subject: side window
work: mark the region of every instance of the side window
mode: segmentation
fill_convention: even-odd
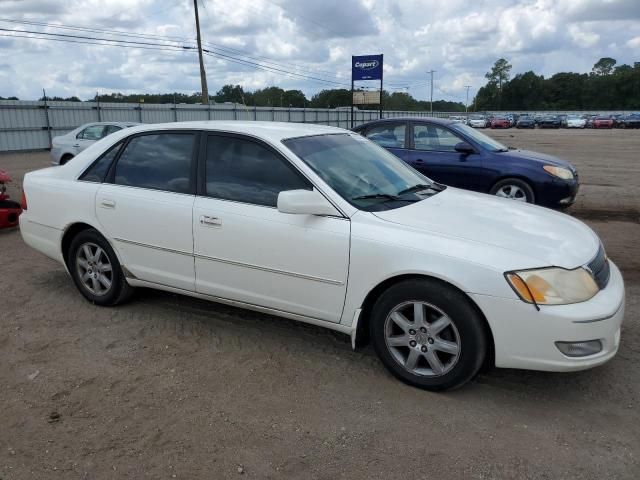
[[[101,139],[104,135],[105,125],[94,125],[86,128],[79,133],[76,137],[77,139],[92,140],[97,140]]]
[[[447,129],[436,125],[422,124],[413,124],[414,147],[416,150],[435,151],[449,151],[454,152],[456,144],[463,141]]]
[[[207,140],[205,173],[206,185],[206,194],[211,197],[272,207],[276,207],[278,194],[282,191],[298,189],[312,189],[311,184],[298,173],[286,160],[260,144],[251,140],[233,137],[210,135]]]
[[[405,148],[405,139],[406,123],[385,123],[380,125],[375,125],[369,128],[366,132],[366,137],[383,147],[392,148]]]
[[[105,127],[105,131],[104,136],[106,136],[118,131],[121,130],[121,127],[113,125],[108,125]]]
[[[114,184],[161,190],[180,193],[191,193],[191,170],[195,135],[191,133],[160,133],[137,136],[131,139],[120,156],[115,167]]]
[[[79,178],[79,180],[102,183],[106,176],[109,169],[119,150],[122,145],[122,141],[112,147],[94,162]]]

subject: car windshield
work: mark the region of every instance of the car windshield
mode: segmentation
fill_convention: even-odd
[[[488,136],[462,123],[456,123],[449,126],[453,129],[453,130],[466,136],[471,138],[475,142],[479,144],[486,149],[493,152],[505,152],[509,149],[504,145]]]
[[[282,141],[286,146],[312,169],[333,189],[356,208],[367,211],[379,211],[393,209],[420,201],[446,188],[433,182],[375,143],[358,135],[345,133],[299,137]]]

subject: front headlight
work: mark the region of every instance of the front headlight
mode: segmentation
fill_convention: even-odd
[[[542,166],[546,172],[556,177],[567,180],[570,180],[574,178],[571,170],[562,167],[558,167],[549,165]]]
[[[593,297],[600,290],[592,276],[582,267],[570,270],[554,267],[540,269],[508,272],[504,275],[510,285],[523,301],[542,305],[559,305],[583,302]]]

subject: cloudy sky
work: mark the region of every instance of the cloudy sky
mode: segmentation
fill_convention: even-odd
[[[485,83],[484,74],[497,58],[504,57],[513,65],[512,74],[531,70],[547,76],[560,71],[588,72],[599,57],[610,56],[625,64],[640,60],[640,0],[426,0],[199,0],[202,32],[207,50],[273,68],[270,72],[212,55],[205,57],[210,94],[226,83],[237,83],[250,90],[273,85],[304,91],[308,96],[324,88],[350,87],[350,55],[384,53],[385,88],[405,90],[420,99],[428,98],[427,70],[435,69],[434,98],[465,101],[465,85],[472,85],[471,94]],[[192,50],[177,50],[175,46],[194,46],[193,0],[0,0],[0,32],[0,96],[15,95],[22,99],[36,99],[45,87],[48,95],[91,97],[97,92],[192,92],[200,90],[197,54]],[[15,30],[126,40],[140,49],[24,38],[6,35],[34,35]],[[145,35],[137,37],[49,26],[44,23]],[[91,40],[68,37],[49,37],[77,42]],[[12,23],[7,20],[28,21],[32,24]],[[298,74],[290,76],[275,69]]]

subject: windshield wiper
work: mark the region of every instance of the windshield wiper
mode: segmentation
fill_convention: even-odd
[[[408,193],[424,190],[431,189],[432,186],[427,184],[417,184],[415,185],[407,188],[398,192],[398,195],[402,195]]]
[[[417,184],[411,187],[405,189],[397,193],[401,195],[414,192],[419,193],[423,191],[429,190],[437,192],[443,191],[447,186],[440,184],[436,182],[431,183],[433,184]]]
[[[394,195],[382,193],[376,193],[374,194],[370,194],[353,197],[352,200],[378,199],[378,198],[396,201],[413,202],[418,201],[417,199],[404,199]]]

